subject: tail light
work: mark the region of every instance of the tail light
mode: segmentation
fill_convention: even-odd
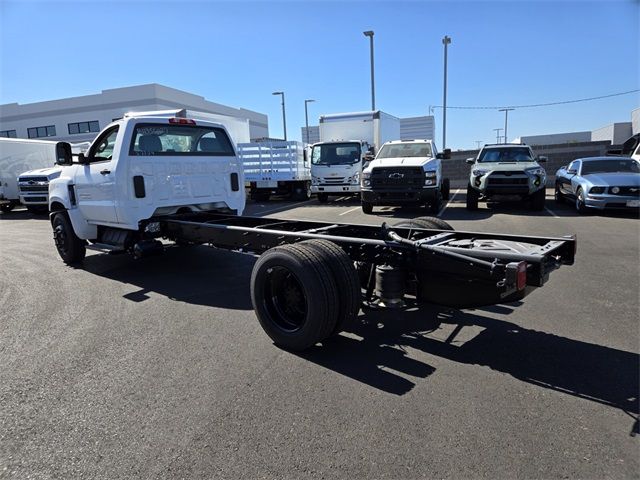
[[[517,273],[516,282],[517,290],[521,290],[526,287],[527,273],[527,263],[523,261],[518,263],[517,268]]]

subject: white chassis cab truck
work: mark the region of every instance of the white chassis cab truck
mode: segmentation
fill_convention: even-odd
[[[438,153],[435,144],[430,140],[397,140],[386,143],[381,147],[373,161],[369,162],[363,171],[362,178],[361,206],[364,213],[371,214],[375,205],[427,205],[430,211],[437,214],[441,210],[443,200],[448,200],[450,187],[449,180],[443,177],[441,160],[450,158],[450,149],[445,149],[444,153]]]
[[[77,162],[72,162],[70,144],[62,144],[69,152],[61,151],[57,162],[62,168],[61,175],[49,183],[49,205],[55,241],[59,254],[68,263],[80,262],[84,258],[87,244],[95,249],[113,252],[131,252],[138,257],[162,249],[162,244],[153,238],[153,226],[146,222],[153,217],[184,212],[212,211],[233,215],[241,214],[245,205],[243,170],[225,127],[217,123],[186,118],[183,112],[177,112],[177,116],[149,112],[142,114],[128,114],[122,119],[112,122],[96,137],[85,155],[80,153]]]
[[[311,193],[311,175],[304,144],[296,141],[266,141],[262,142],[241,143],[237,145],[238,153],[243,165],[245,180],[249,187],[249,194],[251,199],[257,201],[267,201],[271,195],[286,195],[296,200],[309,200]]]
[[[456,231],[442,219],[425,217],[402,221],[394,226],[361,225],[239,216],[244,207],[243,170],[225,128],[219,124],[187,118],[135,114],[109,124],[74,164],[69,143],[60,143],[57,154],[62,174],[50,183],[51,220],[56,248],[66,264],[79,264],[84,258],[88,246],[108,253],[131,252],[136,258],[164,250],[163,238],[178,245],[207,244],[220,249],[259,256],[252,270],[250,296],[259,323],[275,344],[290,350],[304,350],[350,327],[357,318],[363,300],[380,308],[402,309],[427,302],[456,307],[486,305],[521,300],[532,290],[545,284],[554,269],[574,262],[576,237],[553,238]]]
[[[380,111],[370,112],[346,113],[321,116],[319,122],[320,142],[312,145],[311,158],[312,192],[317,194],[319,202],[327,202],[329,195],[353,195],[361,192],[360,178],[364,163],[372,158],[377,148],[387,141],[400,139],[400,122],[398,118]]]

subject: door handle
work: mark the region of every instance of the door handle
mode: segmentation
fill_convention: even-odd
[[[105,169],[100,171],[100,174],[105,175],[107,175],[111,173],[111,171],[107,169]]]

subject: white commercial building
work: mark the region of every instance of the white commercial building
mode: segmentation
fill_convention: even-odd
[[[609,141],[614,145],[622,144],[630,137],[632,136],[632,122],[621,122],[619,123],[614,123],[598,129],[591,132],[591,141]]]
[[[92,140],[102,128],[115,119],[123,117],[124,113],[132,111],[145,111],[179,109],[185,108],[190,110],[229,116],[249,121],[251,139],[268,137],[268,119],[267,115],[242,108],[231,107],[209,101],[203,97],[157,84],[147,84],[136,86],[105,90],[97,94],[26,104],[15,103],[0,105],[0,136],[20,138],[37,138],[66,141],[76,143]]]

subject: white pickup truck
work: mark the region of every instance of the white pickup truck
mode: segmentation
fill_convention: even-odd
[[[162,247],[152,234],[146,221],[153,217],[184,212],[213,211],[235,215],[241,214],[245,205],[245,199],[243,171],[228,133],[223,125],[209,121],[186,118],[184,111],[173,114],[148,112],[127,114],[122,119],[112,122],[96,137],[85,155],[81,153],[75,163],[72,158],[70,144],[63,144],[56,163],[62,167],[61,175],[49,183],[49,205],[56,246],[61,257],[68,263],[80,262],[84,257],[87,243],[95,249],[114,252],[127,251],[139,255]]]
[[[426,204],[431,212],[437,213],[441,210],[443,200],[448,200],[450,187],[449,179],[443,177],[441,160],[450,158],[450,149],[445,149],[443,153],[438,153],[434,143],[430,140],[397,140],[384,143],[373,161],[369,162],[363,170],[362,179],[361,205],[364,214],[371,214],[375,205],[401,205],[412,204],[417,205]]]

